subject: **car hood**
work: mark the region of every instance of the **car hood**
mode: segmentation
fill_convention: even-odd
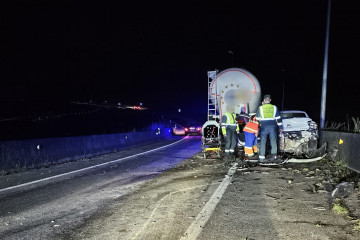
[[[309,118],[291,118],[289,119],[282,119],[283,123],[284,131],[297,131],[308,130],[309,128],[308,122],[313,120]]]

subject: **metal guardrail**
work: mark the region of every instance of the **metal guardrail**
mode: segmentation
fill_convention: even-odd
[[[64,137],[54,138],[46,138],[23,140],[0,141],[0,173],[18,171],[33,168],[42,167],[92,156],[121,150],[127,148],[149,141],[153,141],[169,135],[170,126],[168,122],[156,122],[151,125],[148,131],[136,131],[125,133],[109,134],[85,136]]]
[[[337,132],[333,131],[326,131],[322,130],[321,133],[321,140],[320,138],[321,146],[323,143],[327,143],[329,153],[334,153],[334,160],[344,160],[347,164],[349,168],[355,171],[360,173],[360,134],[356,133]]]

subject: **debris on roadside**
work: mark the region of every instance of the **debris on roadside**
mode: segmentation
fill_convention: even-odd
[[[309,170],[309,168],[303,168],[302,171],[303,173],[307,173]]]
[[[354,193],[354,183],[344,182],[337,185],[336,185],[335,189],[331,192],[331,196],[334,198],[345,198],[349,196],[353,193]]]
[[[324,207],[315,207],[312,209],[322,211],[328,210]]]
[[[334,161],[338,151],[338,148],[336,146],[332,146],[334,147],[329,148],[327,156],[327,158],[333,161]]]

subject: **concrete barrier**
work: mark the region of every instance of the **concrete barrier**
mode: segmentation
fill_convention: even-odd
[[[328,149],[330,152],[337,151],[337,153],[334,160],[344,160],[347,164],[349,168],[355,171],[360,172],[360,134],[354,133],[339,132],[331,131],[321,131],[321,145],[326,142],[328,145]]]
[[[25,140],[0,141],[0,172],[10,172],[46,166],[79,159],[92,156],[121,150],[151,141],[161,140],[169,135],[169,124],[156,123],[147,131],[112,134],[97,135],[54,138],[33,139]]]

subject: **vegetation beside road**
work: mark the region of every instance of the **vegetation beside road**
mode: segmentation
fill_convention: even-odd
[[[328,120],[325,124],[324,130],[339,131],[349,132],[360,133],[360,118],[358,117],[351,117],[351,119],[348,117],[346,117],[346,122],[334,122],[332,121],[328,122]]]

